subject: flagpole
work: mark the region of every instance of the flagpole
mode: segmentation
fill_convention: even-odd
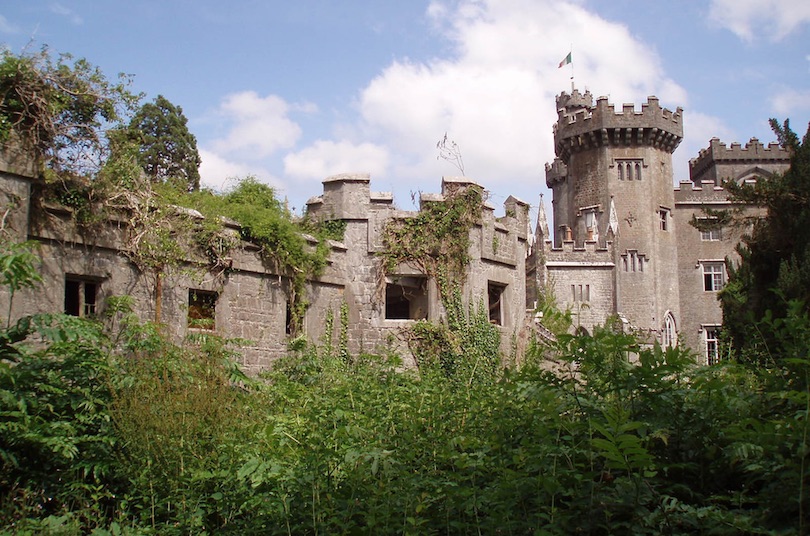
[[[572,95],[575,89],[574,76],[574,65],[572,60],[570,64],[571,66],[571,87]],[[569,50],[569,54],[572,59],[573,46],[572,42]]]

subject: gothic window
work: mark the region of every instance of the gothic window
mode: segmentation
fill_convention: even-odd
[[[188,308],[188,327],[191,328],[211,330],[215,329],[216,306],[218,295],[216,292],[194,289],[189,289]]]
[[[620,159],[615,161],[615,165],[617,169],[618,180],[623,181],[642,180],[642,172],[644,165],[642,159]]]
[[[708,326],[703,326],[703,330],[705,346],[705,357],[707,365],[713,365],[719,363],[719,339],[720,327],[715,325],[710,325]]]
[[[622,255],[622,267],[625,272],[643,272],[646,262],[646,256],[637,252],[637,250],[627,250],[625,254]]]
[[[64,311],[67,315],[82,317],[89,317],[95,315],[97,311],[97,300],[99,292],[99,281],[97,280],[75,276],[67,276],[65,282]]]
[[[711,292],[721,290],[724,284],[724,263],[720,262],[704,262],[702,265],[704,291]]]
[[[488,284],[489,322],[496,325],[504,325],[504,316],[503,297],[506,285],[490,281]]]
[[[428,318],[428,300],[427,281],[426,277],[419,275],[399,275],[387,277],[386,284],[385,318],[391,320],[422,320]]]
[[[665,347],[675,347],[677,344],[677,334],[675,320],[671,313],[667,313],[664,320],[663,341]]]

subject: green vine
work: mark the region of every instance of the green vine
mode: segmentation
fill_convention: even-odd
[[[445,195],[443,200],[426,203],[417,215],[411,218],[395,219],[388,222],[383,231],[384,250],[381,254],[385,273],[393,273],[399,264],[409,264],[436,280],[439,286],[442,300],[446,302],[450,294],[449,281],[460,285],[465,279],[466,266],[469,262],[470,230],[475,224],[480,224],[485,192],[479,187],[460,188]]]

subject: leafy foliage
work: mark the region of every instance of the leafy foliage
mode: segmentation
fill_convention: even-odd
[[[480,221],[483,199],[483,191],[478,187],[471,186],[457,189],[446,194],[443,200],[426,202],[415,217],[389,221],[383,232],[384,250],[382,254],[384,273],[392,273],[401,264],[411,264],[425,274],[437,280],[443,300],[448,299],[452,291],[451,284],[462,284],[469,259],[468,255],[470,243],[469,233],[472,226]]]
[[[810,304],[810,127],[802,140],[791,130],[787,121],[782,125],[771,119],[771,125],[781,145],[791,153],[791,166],[785,173],[752,183],[738,184],[730,182],[724,184],[732,200],[746,205],[764,208],[766,212],[764,217],[746,220],[751,226],[751,232],[744,237],[738,249],[741,259],[739,266],[729,271],[729,282],[720,294],[724,315],[724,326],[736,350],[743,353],[745,359],[761,359],[764,347],[778,355],[782,354],[778,339],[772,334],[751,329],[751,325],[757,322],[768,314],[773,318],[785,318],[790,300],[797,300],[804,304],[805,310]]]
[[[0,58],[0,140],[7,141],[13,131],[28,146],[34,149],[39,157],[43,158],[48,168],[59,176],[78,175],[97,171],[101,166],[105,149],[104,127],[118,121],[124,112],[135,104],[138,98],[128,91],[129,79],[121,74],[117,82],[110,82],[102,72],[83,59],[73,62],[69,54],[53,59],[46,48],[37,53],[16,55],[6,50]]]
[[[807,346],[810,318],[794,307],[785,318],[760,327],[790,339],[789,369],[763,369],[727,362],[715,367],[698,367],[689,352],[676,348],[641,348],[634,337],[603,327],[588,335],[559,336],[549,349],[560,364],[501,371],[490,358],[498,344],[485,321],[456,303],[447,333],[455,361],[439,362],[436,373],[400,370],[397,356],[347,355],[342,336],[334,346],[329,335],[320,347],[300,344],[264,379],[248,379],[233,364],[235,342],[202,335],[179,348],[165,340],[155,325],[138,323],[123,297],[112,300],[107,327],[84,319],[56,315],[25,318],[0,333],[0,514],[5,530],[16,533],[117,534],[448,534],[791,534],[807,530],[808,422],[810,395],[801,380],[810,374]]]

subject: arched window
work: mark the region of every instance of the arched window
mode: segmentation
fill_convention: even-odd
[[[675,320],[672,314],[668,312],[665,317],[664,321],[663,342],[664,347],[675,347],[677,344],[677,334]]]

